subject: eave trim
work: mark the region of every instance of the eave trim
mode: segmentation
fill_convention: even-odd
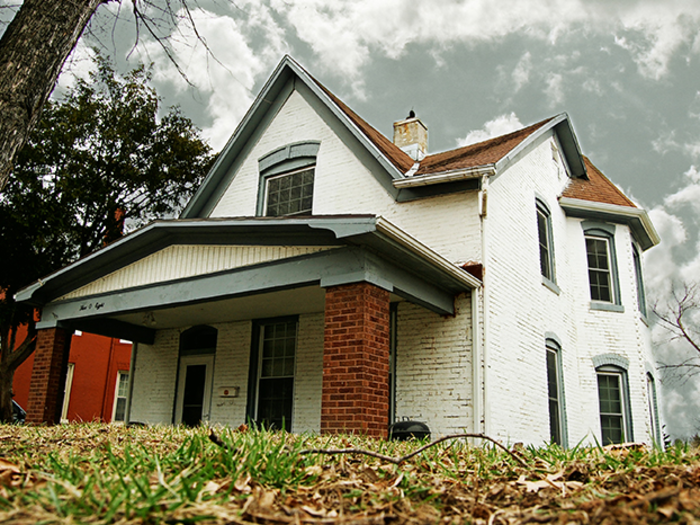
[[[408,177],[393,181],[393,186],[400,189],[404,188],[419,187],[430,185],[454,182],[458,181],[481,178],[483,176],[490,176],[495,174],[495,166],[492,164],[472,168],[452,170],[434,173],[413,177]]]
[[[566,197],[559,197],[559,204],[568,215],[581,218],[590,218],[608,220],[612,222],[620,222],[628,224],[632,229],[643,250],[650,248],[660,243],[661,239],[646,211],[642,208],[616,205]]]

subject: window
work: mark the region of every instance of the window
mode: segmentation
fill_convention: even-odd
[[[112,419],[113,422],[124,422],[126,415],[126,406],[128,390],[129,377],[129,373],[125,371],[118,371],[115,389],[115,394]]]
[[[641,256],[639,250],[633,243],[632,248],[633,259],[636,283],[638,308],[642,315],[646,316],[646,301],[643,280],[642,273]]]
[[[586,247],[588,264],[591,299],[595,301],[609,302],[613,302],[613,298],[611,274],[611,269],[608,246],[608,240],[603,238],[590,237],[586,237]]]
[[[596,369],[601,429],[601,440],[603,445],[633,441],[632,421],[630,409],[629,389],[627,375],[628,359],[615,354],[606,354],[592,358]]]
[[[267,178],[266,185],[265,216],[311,215],[312,207],[314,176],[314,167]]]
[[[554,264],[551,219],[551,213],[544,203],[538,199],[537,202],[537,218],[539,249],[541,275],[546,279],[555,283],[554,270]]]
[[[279,216],[308,215],[312,214],[316,159],[321,143],[313,140],[299,143],[288,144],[265,155],[258,160],[260,176],[260,182],[258,194],[257,215],[262,216]]]
[[[592,309],[616,311],[624,311],[620,301],[620,294],[614,240],[615,225],[600,223],[593,223],[585,220],[582,224],[584,231],[590,293]]]
[[[560,352],[559,345],[551,340],[547,340],[546,347],[546,361],[549,411],[550,433],[550,441],[561,446],[565,446],[564,433],[563,403],[561,373]]]
[[[623,407],[621,374],[613,372],[598,372],[597,377],[598,383],[602,441],[604,446],[613,443],[622,443],[624,440],[624,418]]]
[[[647,392],[648,408],[650,420],[650,425],[651,437],[657,444],[661,444],[661,438],[659,425],[657,395],[656,392],[655,379],[651,373],[647,372],[646,378],[647,380]]]
[[[254,381],[253,404],[249,406],[250,415],[258,423],[270,428],[292,430],[294,382],[296,363],[295,359],[297,336],[297,319],[283,319],[285,320],[261,321],[256,325],[257,337],[254,343],[251,372],[255,372]]]

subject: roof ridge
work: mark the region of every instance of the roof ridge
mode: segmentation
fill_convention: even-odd
[[[505,134],[489,138],[479,142],[469,144],[441,152],[437,152],[428,156],[436,155],[445,153],[456,152],[476,147],[483,148],[492,146],[495,143],[501,143],[520,135],[527,131],[529,131],[528,135],[535,131],[556,117],[557,116],[553,116],[533,124],[526,126]]]
[[[557,117],[556,115],[506,134],[493,137],[483,141],[459,147],[454,149],[428,155],[422,160],[416,175],[421,175],[454,169],[461,169],[494,164],[505,156],[536,131]]]

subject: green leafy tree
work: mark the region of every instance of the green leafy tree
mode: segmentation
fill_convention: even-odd
[[[33,352],[36,340],[32,310],[14,302],[13,296],[20,288],[119,237],[124,223],[136,227],[156,217],[172,216],[179,211],[202,179],[213,160],[209,146],[199,137],[199,130],[175,108],[160,116],[160,99],[148,83],[151,74],[143,65],[123,77],[118,76],[109,62],[98,55],[96,71],[86,80],[79,80],[61,102],[47,102],[39,123],[20,153],[11,178],[0,198],[0,287],[4,295],[0,302],[0,420],[11,420],[11,388],[15,369]],[[27,337],[18,337],[19,326],[27,326]]]

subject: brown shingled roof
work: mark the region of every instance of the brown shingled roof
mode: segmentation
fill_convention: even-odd
[[[584,161],[588,175],[588,180],[580,178],[570,179],[568,185],[562,194],[563,197],[572,198],[608,204],[631,207],[637,206],[629,199],[608,179],[590,161],[586,156],[583,156]]]
[[[391,163],[395,165],[403,174],[409,171],[415,162],[412,158],[403,151],[391,141],[360,117],[344,103],[324,86],[310,75],[309,76],[353,122],[375,145]]]
[[[535,131],[554,118],[552,117],[527,127],[505,135],[445,152],[429,155],[422,160],[420,167],[415,176],[452,170],[477,167],[496,163]]]
[[[517,131],[485,141],[448,151],[426,156],[420,163],[420,167],[414,175],[423,175],[458,169],[470,168],[496,163],[529,136],[538,129],[554,118],[552,117]],[[404,174],[410,170],[415,163],[413,159],[386,137],[365,121],[329,90],[325,86],[306,71],[307,74],[350,119],[383,154],[386,158]]]

